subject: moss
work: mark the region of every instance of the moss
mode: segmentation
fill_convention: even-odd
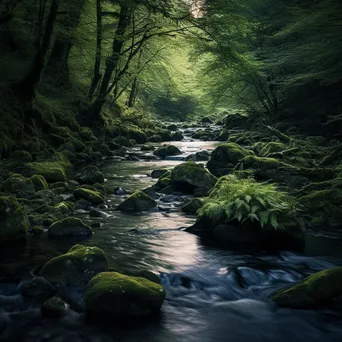
[[[64,187],[62,188],[68,189],[69,187],[68,183],[66,182],[55,182],[57,183],[53,183],[49,184],[49,188],[52,189],[59,188]]]
[[[28,151],[18,150],[16,151],[14,151],[9,157],[9,161],[10,161],[12,165],[20,165],[27,162],[31,162],[33,160],[32,156]]]
[[[145,192],[141,191],[136,191],[130,196],[126,199],[118,206],[118,210],[126,212],[136,212],[143,211],[155,208],[157,205],[156,201],[149,197]]]
[[[176,146],[170,145],[165,145],[160,147],[153,152],[154,155],[164,158],[168,156],[173,156],[182,154],[182,153]]]
[[[63,286],[68,285],[86,285],[92,277],[101,272],[107,271],[108,267],[106,257],[102,249],[96,247],[84,246],[79,244],[72,247],[67,253],[51,259],[43,266],[38,275],[43,277],[53,285]]]
[[[65,171],[69,172],[71,171],[73,166],[72,165],[68,158],[63,154],[59,152],[55,152],[52,159],[57,162],[63,167]]]
[[[289,148],[286,144],[279,142],[270,142],[268,143],[267,143],[261,148],[260,153],[261,156],[265,157],[268,155],[272,153],[281,152],[288,149]]]
[[[198,198],[193,198],[195,199],[191,199],[189,202],[182,206],[182,210],[184,213],[191,214],[196,214],[199,209],[203,206],[203,202],[202,200]]]
[[[192,136],[193,139],[197,139],[205,141],[208,140],[214,140],[215,138],[215,137],[212,132],[208,131],[199,131],[192,135]]]
[[[115,143],[125,147],[132,147],[135,145],[133,144],[132,144],[131,140],[122,136],[118,137],[117,136],[114,140]]]
[[[25,175],[30,177],[36,175],[41,175],[45,178],[47,182],[52,182],[65,181],[66,179],[66,175],[64,167],[59,163],[57,162],[34,162],[30,163],[25,163],[23,172]]]
[[[88,127],[81,127],[79,134],[82,139],[86,141],[92,141],[96,140],[96,138],[92,130]]]
[[[84,199],[93,204],[100,204],[104,203],[104,199],[100,192],[88,189],[84,187],[81,187],[74,190],[73,195],[74,195],[76,199]]]
[[[67,313],[67,309],[68,307],[65,301],[59,297],[54,297],[44,302],[41,308],[42,315],[50,318],[59,317],[64,315]]]
[[[156,135],[153,135],[150,137],[148,139],[149,142],[156,142],[154,143],[162,142],[163,140],[163,139],[160,135],[154,134]]]
[[[71,137],[70,142],[74,147],[77,153],[78,152],[82,152],[85,148],[86,147],[84,143],[78,139],[74,138],[72,138]]]
[[[341,285],[342,281],[342,267],[334,268],[321,271],[305,279],[299,283],[278,291],[272,295],[272,299],[280,306],[298,309],[304,309],[320,307],[331,303],[336,298],[342,295],[342,289]]]
[[[97,183],[96,182],[93,186],[94,189],[98,191],[99,191],[105,195],[107,193],[107,189],[106,188],[103,184]]]
[[[170,185],[171,185],[171,176],[167,177],[168,176],[163,176],[157,181],[156,186],[157,187],[160,189],[162,189]]]
[[[48,189],[48,185],[45,179],[42,175],[33,175],[30,179],[34,185],[37,192],[38,191]]]
[[[166,295],[162,286],[143,277],[131,277],[115,272],[103,272],[94,277],[89,283],[87,287],[85,297],[86,307],[88,312],[94,314],[128,315],[132,316],[149,314],[160,310]]]
[[[255,169],[266,170],[279,168],[282,165],[281,162],[274,158],[268,158],[253,156],[247,156],[241,160],[241,164],[243,167],[243,169],[252,169],[257,170]]]
[[[66,150],[62,150],[60,153],[66,157],[69,161],[69,162],[73,163],[74,162],[76,158],[74,153],[72,151]]]
[[[179,190],[185,192],[192,192],[196,188],[200,188],[208,190],[212,189],[215,184],[217,180],[210,172],[200,165],[190,161],[189,162],[183,163],[177,166],[172,170],[171,177],[172,185],[175,190]]]
[[[220,145],[212,152],[211,157],[207,164],[208,170],[216,176],[221,176],[230,173],[233,168],[238,164],[240,160],[252,154],[253,153],[243,148],[235,143],[228,143]]]
[[[28,232],[29,224],[28,219],[23,207],[12,197],[4,196],[0,196],[0,223],[1,221],[0,230],[0,243],[5,243],[13,241],[22,240],[26,240],[28,237]]]
[[[146,142],[147,140],[146,134],[137,126],[133,125],[129,125],[131,126],[128,126],[128,134],[127,132],[128,138],[134,139],[138,144],[142,144]]]
[[[91,184],[100,183],[104,183],[104,177],[103,173],[99,171],[99,170],[96,166],[92,165],[87,165],[87,166],[83,168],[77,176],[77,180],[82,183]]]
[[[36,191],[34,184],[31,179],[25,178],[24,176],[16,174],[14,174],[4,181],[1,187],[3,191],[4,191],[8,193],[32,193]]]
[[[79,237],[90,237],[93,233],[92,229],[87,225],[82,222],[79,218],[69,217],[64,219],[63,219],[52,224],[49,229],[48,233],[50,237],[74,237],[72,236]]]

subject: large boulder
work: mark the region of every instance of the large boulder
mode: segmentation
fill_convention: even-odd
[[[0,196],[0,243],[5,243],[15,241],[26,240],[28,237],[28,232],[29,224],[27,216],[24,210],[15,198],[6,196]]]
[[[237,114],[229,114],[225,117],[224,122],[225,127],[232,129],[233,128],[245,128],[249,125],[248,124],[249,117],[240,113],[235,113]]]
[[[216,176],[221,176],[230,173],[233,168],[238,164],[240,160],[252,154],[251,152],[243,148],[235,143],[228,143],[220,145],[212,152],[211,157],[207,164],[209,171]]]
[[[162,146],[153,152],[153,154],[162,158],[164,158],[168,156],[173,156],[182,154],[182,153],[176,146],[170,145],[166,145]]]
[[[98,273],[107,271],[108,267],[106,257],[102,249],[95,247],[85,246],[77,244],[70,249],[67,253],[51,259],[43,266],[39,273],[39,276],[43,277],[50,283],[57,286],[76,285],[85,285]]]
[[[125,212],[136,212],[143,211],[155,208],[157,206],[157,202],[154,200],[144,192],[142,191],[136,191],[130,196],[126,199],[118,206],[118,210]]]
[[[209,191],[213,188],[217,180],[211,173],[202,166],[193,162],[189,161],[190,162],[183,163],[177,166],[172,170],[171,177],[171,181],[172,187],[176,190],[181,191],[185,193],[193,193],[194,189],[199,188]]]
[[[138,316],[155,313],[159,311],[164,301],[166,294],[162,286],[143,277],[133,277],[114,272],[103,272],[94,277],[89,283],[86,290],[85,300],[87,312],[92,315],[133,316]]]
[[[81,187],[76,189],[75,189],[73,193],[74,197],[78,200],[79,199],[83,199],[91,203],[96,205],[104,203],[104,199],[102,195],[99,191],[94,190],[83,187]]]
[[[76,176],[77,179],[80,183],[91,184],[101,183],[100,184],[104,183],[104,177],[103,173],[99,171],[99,170],[96,166],[92,165],[88,165],[82,169]]]
[[[47,234],[51,237],[86,237],[91,236],[93,232],[90,226],[86,225],[81,219],[73,217],[69,217],[56,222],[51,225]]]
[[[185,138],[184,137],[180,131],[178,131],[174,132],[171,136],[171,141],[181,141]]]
[[[277,291],[271,296],[274,302],[283,307],[298,309],[307,309],[319,307],[330,304],[334,299],[342,295],[342,267],[334,268],[321,271],[308,277],[302,281],[298,283]]]
[[[66,175],[64,167],[58,162],[51,162],[45,161],[47,162],[37,162],[27,163],[24,165],[24,169],[23,171],[24,175],[31,177],[31,176],[36,175],[41,175],[45,178],[47,182],[52,182],[65,181],[66,179]]]

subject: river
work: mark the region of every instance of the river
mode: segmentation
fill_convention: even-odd
[[[124,214],[112,209],[123,200],[122,196],[113,196],[108,197],[108,218],[90,218],[86,212],[78,215],[87,222],[99,221],[100,227],[96,228],[92,238],[81,243],[100,247],[105,251],[111,269],[126,272],[149,270],[159,275],[168,295],[158,318],[151,321],[138,321],[134,319],[125,326],[118,327],[112,323],[105,322],[101,325],[86,324],[84,314],[76,306],[82,307],[83,303],[77,289],[68,289],[67,295],[75,305],[64,318],[54,320],[42,318],[38,307],[24,301],[19,293],[20,287],[30,277],[30,273],[50,258],[65,252],[78,241],[54,241],[44,236],[31,239],[24,248],[4,248],[0,251],[1,271],[12,274],[14,280],[10,283],[0,283],[0,341],[47,341],[56,342],[67,341],[178,342],[196,342],[299,341],[342,341],[342,308],[337,305],[324,309],[312,311],[277,308],[267,297],[277,289],[320,270],[342,264],[342,243],[341,232],[333,231],[307,232],[307,248],[303,254],[283,251],[273,255],[248,251],[232,251],[219,249],[207,245],[196,236],[185,232],[179,228],[191,225],[195,219],[180,212],[178,202],[164,203],[162,211],[134,214]],[[218,142],[191,141],[188,136],[184,141],[173,143],[185,153],[182,157],[163,161],[153,160],[152,154],[146,153],[139,155],[139,148],[131,148],[130,153],[138,156],[140,160],[130,161],[116,161],[107,159],[102,167],[108,185],[121,187],[131,190],[142,189],[156,183],[149,175],[153,169],[169,169],[180,163],[187,154],[201,150],[213,150]]]

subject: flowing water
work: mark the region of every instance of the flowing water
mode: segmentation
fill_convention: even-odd
[[[135,214],[126,214],[110,209],[106,210],[108,218],[89,218],[88,213],[78,214],[87,222],[99,221],[100,225],[91,239],[81,243],[100,246],[105,252],[111,268],[123,272],[150,270],[159,275],[168,295],[159,317],[151,321],[138,321],[125,327],[118,327],[113,324],[94,325],[86,324],[81,308],[83,304],[77,289],[69,289],[66,295],[74,304],[65,317],[55,320],[42,318],[38,307],[25,301],[19,294],[21,285],[31,277],[30,273],[50,258],[66,251],[77,241],[54,241],[44,236],[31,239],[25,247],[0,250],[1,265],[0,280],[4,273],[12,275],[12,282],[0,283],[0,341],[50,341],[55,342],[68,341],[177,342],[214,342],[229,341],[233,342],[262,341],[342,341],[342,309],[337,305],[317,311],[304,311],[278,308],[267,298],[275,290],[320,270],[342,264],[342,245],[341,232],[308,232],[306,252],[301,254],[284,251],[274,255],[244,251],[221,250],[204,244],[198,237],[185,232],[179,228],[191,225],[195,217],[183,215],[179,210],[180,202],[162,203],[164,210]],[[130,190],[143,189],[155,183],[148,175],[155,169],[169,169],[180,163],[185,155],[201,150],[212,150],[217,143],[186,140],[175,144],[185,153],[182,157],[164,161],[153,160],[152,154],[141,155],[138,161],[119,161],[107,160],[102,168],[109,185],[122,187]],[[107,204],[112,208],[123,200],[123,196],[110,196]],[[131,154],[139,156],[139,149],[131,149]]]

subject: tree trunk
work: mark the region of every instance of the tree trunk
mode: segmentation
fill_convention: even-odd
[[[59,0],[52,0],[50,11],[48,16],[42,41],[37,43],[37,51],[33,61],[32,66],[29,72],[21,81],[17,83],[12,86],[12,90],[20,97],[25,101],[30,102],[33,100],[35,89],[41,78],[42,73],[46,65],[49,49],[53,35],[54,26],[56,21],[59,4]]]
[[[99,82],[101,79],[102,74],[101,76],[100,70],[102,53],[102,41],[103,37],[102,26],[102,17],[101,0],[96,0],[96,7],[97,29],[96,50],[96,54],[94,68],[94,74],[89,91],[89,92],[88,96],[91,101],[92,96],[93,97],[96,90]]]
[[[114,71],[118,65],[121,57],[121,53],[124,43],[124,37],[127,28],[130,22],[130,11],[128,5],[121,5],[121,8],[119,16],[119,20],[112,46],[112,52],[111,56],[106,59],[106,67],[101,83],[100,87],[99,92],[96,99],[91,106],[90,111],[90,115],[98,118],[103,105],[108,94],[108,89],[111,79],[112,75]]]
[[[132,84],[131,90],[129,96],[127,105],[131,108],[134,107],[135,102],[137,94],[138,88],[138,76],[135,76],[133,81]],[[141,61],[143,52],[143,49],[141,49],[139,53],[138,63],[137,68],[139,69],[141,65]]]

